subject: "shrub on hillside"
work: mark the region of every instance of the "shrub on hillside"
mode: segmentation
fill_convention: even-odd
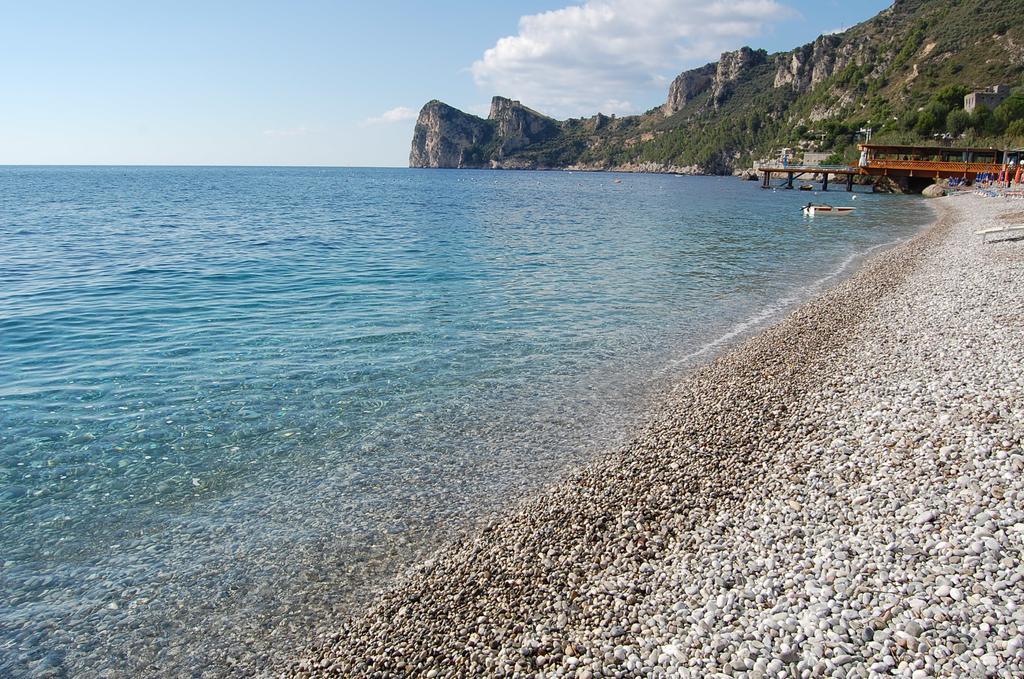
[[[996,108],[993,114],[997,122],[1003,127],[1008,129],[1009,125],[1018,120],[1024,120],[1024,94],[1014,94]]]
[[[1020,119],[1012,122],[1008,127],[1006,132],[1006,136],[1014,140],[1016,144],[1024,144],[1024,119]]]
[[[999,124],[991,110],[985,106],[977,106],[971,116],[971,127],[978,136],[999,134],[1001,132]]]
[[[946,120],[946,131],[957,137],[961,135],[971,126],[972,120],[971,115],[962,109],[952,109],[947,115]]]
[[[919,113],[917,117],[913,130],[920,136],[927,136],[933,133],[939,126],[939,117],[932,111],[926,110]]]
[[[947,110],[962,108],[964,102],[964,98],[968,92],[967,88],[961,85],[947,85],[938,91],[933,97],[933,101],[945,106]]]

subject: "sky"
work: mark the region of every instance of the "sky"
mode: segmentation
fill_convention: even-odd
[[[780,52],[863,21],[892,4],[890,0],[796,2],[791,0],[526,0],[515,2],[452,0],[415,1],[281,0],[151,2],[0,0],[0,164],[305,165],[342,166],[406,166],[416,113],[429,100],[438,99],[469,112],[485,116],[493,95],[508,96],[555,117],[640,113],[665,101],[668,85],[679,72],[717,59],[720,52],[745,45]]]

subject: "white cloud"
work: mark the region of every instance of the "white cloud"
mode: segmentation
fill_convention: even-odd
[[[368,124],[388,124],[417,119],[418,111],[404,106],[400,106],[384,112],[381,115],[369,118],[365,122]]]
[[[589,0],[584,3],[520,18],[518,35],[502,38],[470,67],[475,82],[492,93],[515,98],[545,112],[560,116],[590,114],[599,110],[608,113],[634,113],[630,99],[654,87],[664,87],[665,77],[672,77],[685,68],[716,59],[723,50],[739,48],[745,40],[761,33],[768,25],[792,15],[793,11],[773,0]]]
[[[298,127],[282,129],[269,129],[263,130],[263,135],[273,137],[290,137],[303,136],[309,133],[309,129],[304,126],[298,126]]]

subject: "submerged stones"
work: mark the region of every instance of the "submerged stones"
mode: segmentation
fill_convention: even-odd
[[[917,239],[872,261],[864,270],[783,322],[680,382],[633,441],[490,524],[487,530],[438,554],[431,569],[412,573],[286,672],[298,676],[654,676],[1017,676],[1024,673],[1024,570],[1017,556],[1024,547],[1024,454],[1024,390],[1020,268],[1024,261],[1024,243],[982,244],[970,232],[999,215],[1005,204],[967,197],[943,205],[945,220]]]

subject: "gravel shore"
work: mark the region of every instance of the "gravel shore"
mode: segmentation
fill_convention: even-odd
[[[919,238],[872,259],[859,273],[763,333],[684,379],[628,446],[610,453],[407,574],[366,611],[289,669],[296,676],[747,676],[751,677],[1020,676],[1024,673],[1024,453],[1024,239],[1005,237],[985,243],[973,230],[1024,219],[1020,202],[970,195],[936,200],[941,220]]]

